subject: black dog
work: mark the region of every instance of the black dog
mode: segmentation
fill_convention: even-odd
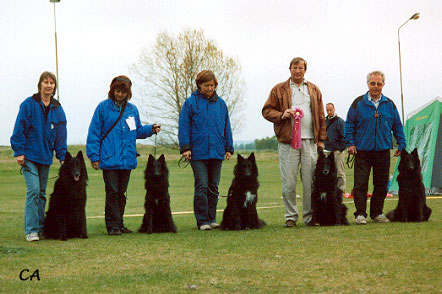
[[[256,207],[258,196],[257,192],[259,185],[257,177],[258,177],[258,170],[255,159],[254,153],[250,153],[252,154],[246,159],[239,155],[238,156],[237,163],[234,168],[234,178],[228,192],[227,205],[223,214],[223,219],[220,225],[221,230],[259,229],[267,224],[264,221],[258,218]]]
[[[405,150],[401,151],[400,162],[398,168],[399,174],[397,178],[399,189],[399,199],[397,208],[385,214],[390,221],[414,222],[428,221],[432,211],[426,204],[425,188],[422,180],[421,167],[417,149],[415,148],[410,154]]]
[[[54,190],[50,197],[49,208],[46,214],[44,225],[44,237],[48,239],[59,239],[65,241],[69,238],[88,238],[87,234],[85,208],[86,204],[86,189],[88,177],[82,151],[78,151],[76,157],[72,157],[69,152],[66,153],[65,160],[59,171],[59,178],[55,181]]]
[[[169,173],[163,153],[157,161],[152,155],[149,155],[147,166],[145,170],[145,186],[146,192],[144,208],[145,206],[145,212],[142,224],[138,231],[142,233],[148,233],[146,234],[165,232],[171,232],[176,233],[177,231],[172,218],[170,204],[170,197],[168,191],[169,183],[168,179]]]
[[[313,222],[318,223],[322,226],[331,225],[348,225],[348,222],[346,218],[347,207],[342,203],[343,192],[337,188],[337,173],[334,158],[334,153],[332,152],[327,157],[321,148],[319,148],[318,153],[319,153],[313,180],[313,188],[311,200],[312,202],[313,218]]]

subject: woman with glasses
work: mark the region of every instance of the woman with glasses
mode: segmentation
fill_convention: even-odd
[[[125,227],[123,221],[123,216],[126,204],[126,191],[129,181],[131,170],[137,168],[137,160],[136,139],[144,139],[161,131],[161,127],[155,124],[151,125],[142,125],[139,117],[139,113],[136,106],[128,102],[132,96],[131,88],[132,83],[128,77],[121,75],[114,78],[111,83],[108,98],[101,102],[96,109],[89,127],[86,149],[87,155],[91,162],[93,168],[97,170],[102,168],[106,194],[105,209],[105,220],[107,231],[109,235],[120,235],[123,233],[131,233],[132,231]]]
[[[27,241],[38,241],[43,233],[44,217],[46,201],[46,188],[50,166],[52,163],[54,151],[57,159],[61,162],[64,160],[67,149],[67,142],[66,117],[60,103],[53,98],[56,91],[57,85],[55,74],[46,71],[42,73],[38,82],[38,93],[28,98],[20,105],[20,109],[15,124],[13,134],[10,139],[11,146],[14,151],[14,156],[17,162],[22,168],[27,190],[26,194],[25,213],[25,232]]]

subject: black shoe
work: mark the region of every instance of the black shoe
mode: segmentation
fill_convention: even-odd
[[[120,232],[124,234],[131,233],[132,233],[132,230],[127,229],[129,228],[124,227],[122,228],[120,228]]]
[[[121,229],[111,229],[108,233],[108,235],[115,235],[113,236],[117,235],[121,235],[123,233],[119,230]]]

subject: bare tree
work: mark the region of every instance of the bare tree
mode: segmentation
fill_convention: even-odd
[[[137,62],[131,66],[131,72],[141,85],[139,95],[135,97],[143,122],[158,123],[162,125],[162,143],[177,144],[178,124],[179,114],[185,101],[196,89],[195,78],[200,71],[208,69],[214,72],[218,80],[217,94],[225,100],[228,108],[233,132],[238,131],[242,124],[241,113],[245,106],[243,95],[245,88],[241,67],[236,59],[224,55],[223,51],[219,49],[214,41],[205,38],[203,30],[186,29],[177,36],[170,36],[166,31],[158,34],[155,44],[149,49],[143,49]]]

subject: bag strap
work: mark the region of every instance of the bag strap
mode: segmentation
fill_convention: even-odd
[[[122,108],[120,112],[120,114],[116,121],[114,123],[108,130],[100,141],[100,148],[101,146],[101,145],[104,140],[111,131],[114,128],[121,118],[123,114],[127,104],[127,103],[128,102],[124,103]]]

